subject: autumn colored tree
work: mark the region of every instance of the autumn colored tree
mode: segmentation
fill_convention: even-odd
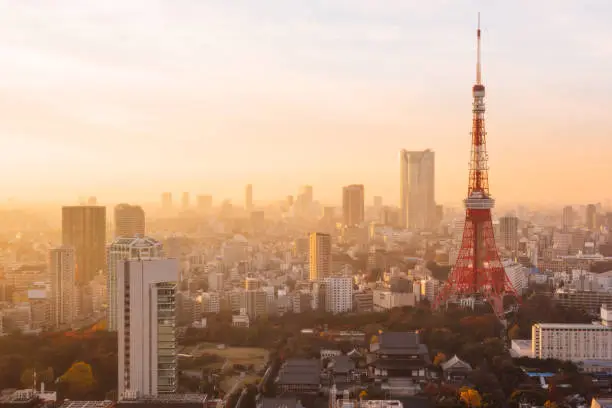
[[[466,387],[462,387],[459,392],[459,398],[467,407],[472,408],[472,407],[477,408],[482,406],[482,398],[477,390]]]
[[[443,363],[447,360],[447,356],[443,353],[442,352],[438,352],[434,358],[433,363],[434,365],[438,366]]]
[[[91,366],[84,362],[80,361],[75,363],[58,379],[61,384],[66,386],[66,395],[71,399],[76,399],[85,398],[94,388],[96,383]]]

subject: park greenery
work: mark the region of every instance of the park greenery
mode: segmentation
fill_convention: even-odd
[[[494,315],[450,308],[445,313],[432,311],[426,303],[419,307],[394,309],[387,312],[379,312],[337,315],[319,312],[309,312],[296,315],[291,313],[259,319],[248,328],[236,328],[231,326],[231,314],[226,312],[208,316],[208,327],[201,329],[189,328],[179,339],[179,345],[184,348],[202,343],[225,344],[231,347],[256,347],[269,350],[271,363],[295,356],[318,357],[321,347],[338,347],[346,352],[354,348],[362,348],[381,331],[397,331],[418,330],[422,341],[428,346],[434,368],[456,354],[474,368],[468,379],[469,387],[463,390],[450,390],[444,385],[431,383],[423,392],[440,406],[459,406],[467,401],[473,406],[501,406],[507,402],[514,406],[524,400],[557,403],[569,392],[574,391],[587,395],[594,390],[588,378],[580,375],[572,364],[553,361],[511,358],[501,337],[503,328]],[[87,333],[43,333],[39,335],[14,334],[0,338],[0,389],[31,387],[35,378],[38,383],[44,381],[47,389],[57,389],[60,398],[81,399],[100,399],[111,398],[115,395],[117,380],[117,344],[116,333],[98,331]],[[507,333],[510,338],[529,338],[532,324],[536,322],[566,322],[577,323],[590,321],[589,317],[578,311],[565,309],[553,303],[546,296],[534,295],[524,301],[518,313],[513,317]],[[555,373],[550,390],[546,392],[526,379],[521,367],[539,368]],[[326,334],[342,330],[358,330],[363,332],[365,341],[336,341]],[[188,369],[219,361],[218,357],[204,356],[194,361],[181,363],[181,369]],[[301,334],[303,328],[314,328],[314,334]],[[183,388],[184,390],[199,389],[197,382]],[[367,390],[368,394],[375,395],[375,390]]]

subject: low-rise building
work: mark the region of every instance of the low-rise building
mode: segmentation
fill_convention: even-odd
[[[543,359],[552,358],[562,360],[576,361],[593,360],[612,360],[612,327],[609,320],[610,315],[609,309],[605,305],[601,310],[602,322],[586,324],[535,323],[532,327],[532,349],[533,357]]]
[[[301,359],[288,359],[280,369],[276,382],[277,390],[282,393],[318,394],[321,386],[321,364],[319,360]]]
[[[373,292],[373,307],[374,311],[383,311],[398,307],[415,306],[417,302],[417,298],[415,293],[401,292],[394,292],[389,289],[375,289]]]

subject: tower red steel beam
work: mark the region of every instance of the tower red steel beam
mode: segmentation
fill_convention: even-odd
[[[455,265],[449,276],[448,280],[441,290],[434,304],[435,309],[445,305],[449,300],[480,296],[491,304],[494,312],[501,320],[504,315],[503,300],[505,296],[518,297],[506,274],[496,246],[490,210],[494,207],[494,200],[489,193],[488,174],[488,156],[486,152],[485,111],[484,97],[485,91],[481,76],[481,55],[480,51],[481,35],[479,14],[478,18],[476,82],[472,89],[473,98],[472,138],[469,171],[468,194],[464,202],[466,209],[465,225],[461,245]]]

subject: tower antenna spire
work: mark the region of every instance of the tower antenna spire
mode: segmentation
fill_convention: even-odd
[[[480,12],[478,12],[478,16],[477,37],[477,57],[476,78],[476,84],[480,85],[481,83],[481,39],[480,18]]]

